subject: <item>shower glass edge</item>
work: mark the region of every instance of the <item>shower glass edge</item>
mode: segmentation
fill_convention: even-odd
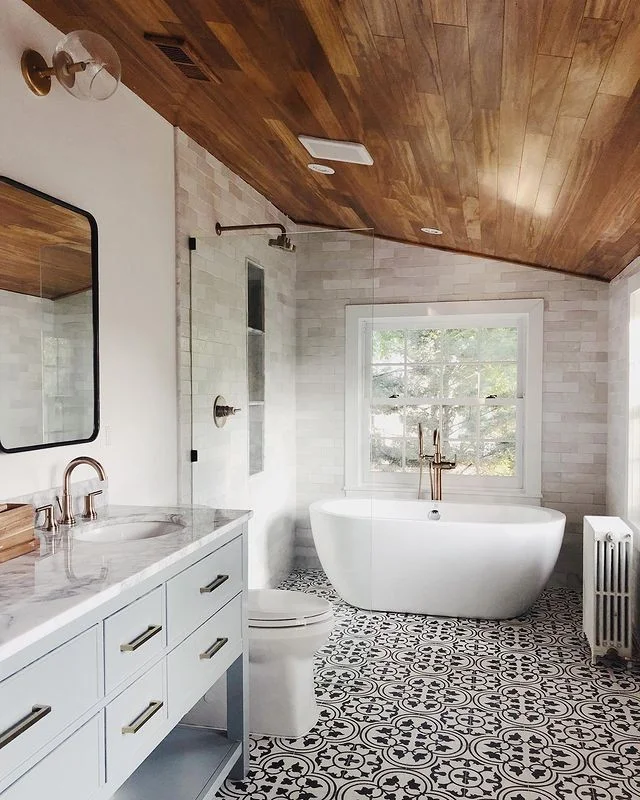
[[[312,588],[323,580],[312,569],[319,566],[308,508],[314,501],[349,496],[360,503],[362,518],[352,520],[351,542],[339,539],[342,575],[334,575],[334,583],[359,585],[359,593],[337,601],[372,609],[373,534],[372,494],[368,485],[348,486],[345,473],[346,438],[356,436],[361,457],[369,458],[369,416],[359,420],[359,431],[345,430],[346,306],[360,305],[372,316],[374,301],[373,229],[305,229],[286,230],[296,253],[284,252],[268,244],[277,232],[266,230],[229,232],[219,236],[196,236],[190,255],[188,315],[188,352],[180,355],[189,377],[180,393],[191,428],[183,427],[182,444],[182,474],[189,473],[191,503],[226,508],[251,508],[258,512],[250,526],[260,531],[264,517],[295,520],[294,540],[295,560],[291,567],[305,572],[297,577]],[[250,330],[247,317],[247,271],[251,263],[264,270],[264,334]],[[261,401],[263,410],[264,470],[249,476],[249,416]],[[265,370],[262,401],[249,397],[257,386],[248,374],[249,348],[261,337]],[[263,577],[260,565],[271,557],[267,541],[256,535],[249,565],[249,585],[259,585]],[[221,393],[230,406],[242,409],[219,429],[213,422],[213,401]],[[286,468],[284,450],[290,455],[291,441],[297,446],[294,475]],[[333,571],[325,556],[324,571]],[[274,490],[274,474],[282,484]],[[293,405],[285,399],[292,392]]]

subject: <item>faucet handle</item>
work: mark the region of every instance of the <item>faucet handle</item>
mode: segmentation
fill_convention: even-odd
[[[97,520],[97,513],[94,506],[94,497],[103,494],[103,490],[96,490],[85,495],[84,502],[84,508],[83,519],[90,520]]]
[[[48,504],[36,508],[35,511],[36,515],[41,512],[44,512],[44,524],[43,529],[49,532],[56,532],[58,528],[58,525],[55,519],[54,508],[54,504]]]
[[[448,470],[452,470],[456,468],[457,464],[457,454],[454,454],[453,459],[453,461],[442,462],[444,463],[444,468]]]

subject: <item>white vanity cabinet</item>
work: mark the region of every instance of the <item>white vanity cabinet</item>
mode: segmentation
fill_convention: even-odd
[[[2,795],[3,800],[34,800],[38,798],[57,797],[56,789],[64,787],[64,800],[90,800],[95,797],[100,789],[102,781],[102,766],[101,737],[102,715],[97,715],[72,735],[8,788]]]
[[[165,662],[160,661],[109,703],[106,709],[106,779],[109,785],[120,785],[149,754],[164,737],[166,733],[168,716]]]
[[[150,592],[112,615],[104,621],[105,685],[107,694],[116,688],[147,663],[162,653],[166,645],[164,602],[164,592],[162,587],[158,586]]]
[[[211,799],[230,771],[238,779],[245,774],[248,761],[246,593],[246,516],[219,536],[202,537],[199,546],[179,549],[170,564],[88,612],[85,629],[0,682],[0,799],[5,800],[29,800],[50,794],[70,800],[118,800]],[[228,729],[226,733],[178,724],[189,710],[226,672],[228,691]],[[188,764],[189,785],[175,781],[185,773],[182,764]],[[160,778],[165,768],[171,773]]]
[[[210,617],[241,591],[243,582],[242,561],[242,542],[239,540],[231,542],[220,550],[202,559],[167,582],[167,614],[168,636],[170,642],[181,641],[189,633]]]
[[[170,707],[180,708],[184,707],[191,708],[195,703],[226,671],[242,652],[242,609],[241,596],[238,595],[202,625],[170,653],[168,660],[169,694]]]
[[[97,703],[102,694],[101,673],[99,666],[99,627],[94,626],[72,639],[0,683],[0,779],[12,772],[16,766],[35,755]]]

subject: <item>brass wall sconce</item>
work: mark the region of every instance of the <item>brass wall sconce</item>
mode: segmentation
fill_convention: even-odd
[[[51,91],[52,75],[56,77],[62,86],[71,94],[79,99],[99,101],[107,99],[115,92],[119,84],[121,73],[121,64],[117,53],[110,43],[103,37],[90,31],[74,31],[65,36],[55,48],[52,59],[52,66],[48,66],[46,61],[40,53],[30,49],[23,52],[21,62],[22,75],[30,90],[38,96],[45,96]]]

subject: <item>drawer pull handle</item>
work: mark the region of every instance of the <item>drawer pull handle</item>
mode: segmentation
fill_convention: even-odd
[[[229,575],[218,575],[211,583],[206,586],[200,588],[200,593],[202,594],[211,593],[229,579]]]
[[[218,638],[210,648],[200,654],[199,657],[202,660],[209,660],[226,645],[228,641],[227,636],[222,638]]]
[[[52,710],[51,706],[36,705],[32,707],[32,711],[13,726],[0,734],[0,749],[7,745],[50,713]]]
[[[147,630],[128,643],[122,644],[120,646],[121,652],[134,652],[145,643],[162,631],[162,625],[156,625],[154,626],[149,626]]]
[[[122,734],[135,734],[163,707],[164,703],[161,701],[152,701],[146,710],[135,719],[130,725],[122,727]]]

